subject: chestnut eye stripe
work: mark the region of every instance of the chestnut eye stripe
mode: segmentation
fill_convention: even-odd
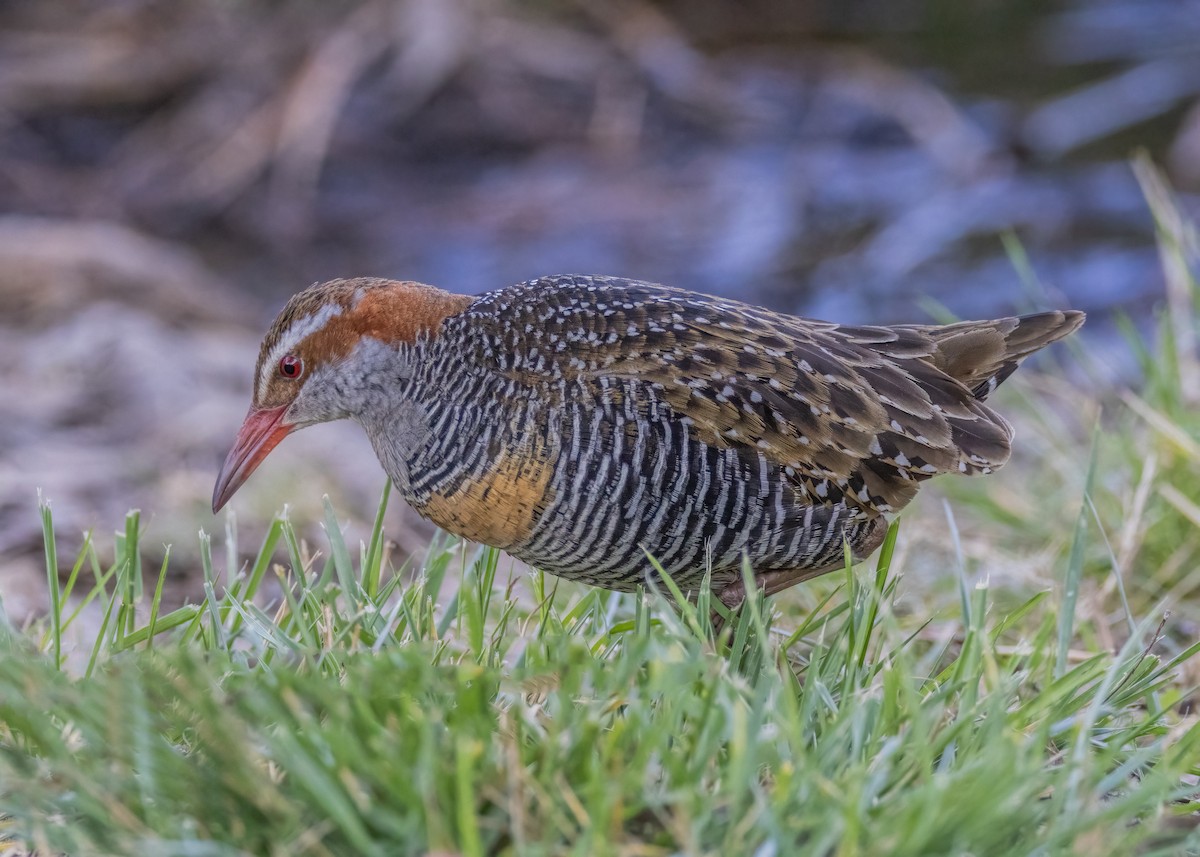
[[[255,394],[256,401],[262,399],[273,376],[282,369],[281,361],[287,356],[293,354],[304,339],[321,329],[333,318],[342,314],[345,308],[338,302],[329,302],[322,305],[314,312],[295,321],[280,337],[261,362],[256,383]]]

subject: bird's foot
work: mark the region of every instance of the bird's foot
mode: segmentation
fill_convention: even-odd
[[[757,589],[763,597],[768,597],[799,583],[825,573],[842,565],[839,563],[825,568],[792,569],[768,571],[756,573],[753,578]],[[738,578],[715,591],[715,595],[731,616],[739,611],[745,600],[747,592],[744,579]],[[714,633],[718,633],[724,624],[724,616],[715,609],[712,614]]]

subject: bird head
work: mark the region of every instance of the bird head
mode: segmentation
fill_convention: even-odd
[[[389,395],[390,384],[368,383],[374,373],[387,371],[398,384],[403,370],[395,357],[423,336],[430,336],[443,319],[462,310],[472,299],[416,283],[364,278],[317,283],[292,297],[263,338],[254,376],[252,403],[215,483],[213,498],[213,513],[223,507],[267,456],[290,433],[306,426],[356,415],[368,395]]]

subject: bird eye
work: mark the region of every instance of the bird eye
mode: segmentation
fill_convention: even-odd
[[[301,358],[293,355],[287,355],[280,360],[279,367],[279,373],[284,377],[290,379],[298,378],[303,373],[303,362]]]

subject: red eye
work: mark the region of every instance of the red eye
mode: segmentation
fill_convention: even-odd
[[[289,355],[282,358],[279,364],[279,371],[282,376],[286,378],[293,379],[299,377],[303,371],[303,363],[302,359],[293,355]]]

